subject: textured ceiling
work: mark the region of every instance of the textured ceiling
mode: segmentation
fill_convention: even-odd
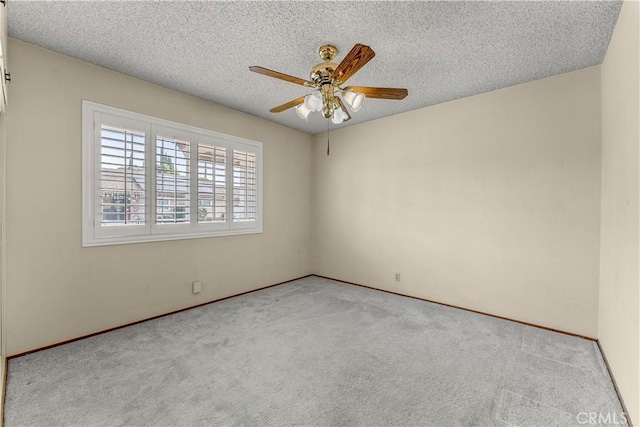
[[[312,134],[326,130],[326,120],[318,113],[311,113],[308,123],[300,119],[293,109],[277,114],[269,113],[269,109],[310,92],[307,88],[249,72],[248,66],[257,65],[306,79],[312,66],[321,61],[316,52],[318,45],[333,43],[340,51],[335,62],[339,62],[355,43],[363,43],[374,48],[377,56],[348,81],[349,85],[407,87],[410,96],[401,101],[368,99],[350,122],[337,126],[342,127],[602,63],[621,5],[621,1],[471,2],[320,2],[312,1],[244,2],[148,2],[144,1],[74,2],[27,1],[13,0],[8,3],[9,29],[10,36],[80,59]]]

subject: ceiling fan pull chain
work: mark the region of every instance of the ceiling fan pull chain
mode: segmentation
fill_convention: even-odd
[[[329,122],[327,119],[327,156],[331,155],[330,154],[330,147],[329,130]]]

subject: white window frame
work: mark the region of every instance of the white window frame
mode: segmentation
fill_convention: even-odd
[[[86,247],[197,238],[262,233],[263,217],[263,144],[259,142],[161,119],[83,100],[82,105],[82,199],[82,246]],[[100,217],[101,191],[101,127],[103,123],[144,131],[145,137],[145,225],[102,226]],[[190,142],[190,224],[156,224],[156,138],[157,134]],[[226,148],[226,169],[225,173],[226,213],[224,222],[198,223],[198,147],[199,143]],[[233,221],[233,150],[254,153],[256,157],[256,219],[251,221]]]

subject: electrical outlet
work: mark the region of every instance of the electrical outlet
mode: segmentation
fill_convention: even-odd
[[[201,292],[202,290],[202,283],[199,281],[193,281],[192,284],[192,290],[193,294],[197,294]]]
[[[401,279],[399,278],[401,277],[400,274],[401,273],[395,273],[395,282],[400,282]]]

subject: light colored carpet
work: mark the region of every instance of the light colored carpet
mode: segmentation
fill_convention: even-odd
[[[314,277],[310,277],[10,360],[5,413],[5,426],[102,425],[150,426],[227,425],[281,426],[285,425],[360,426],[495,426],[580,425],[579,413],[620,414],[621,408],[595,342],[588,341],[478,314]]]

